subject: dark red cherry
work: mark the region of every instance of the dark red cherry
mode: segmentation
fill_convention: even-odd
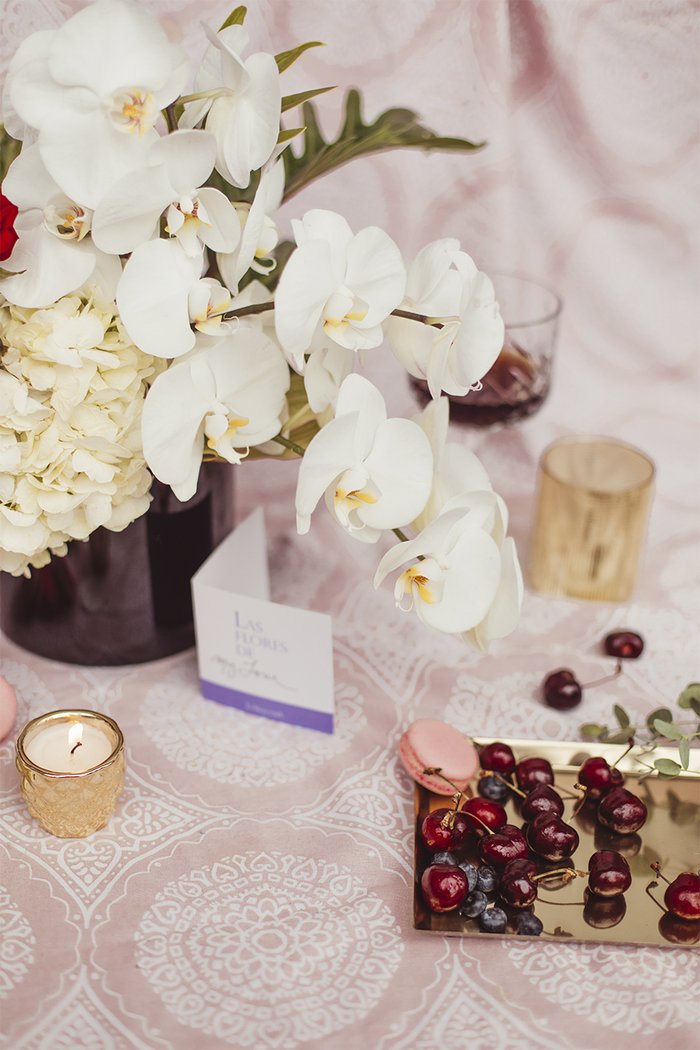
[[[513,908],[525,908],[533,904],[537,897],[537,884],[532,881],[532,877],[537,874],[537,865],[533,861],[526,859],[517,859],[509,862],[503,870],[499,884],[499,893],[503,902]]]
[[[609,633],[604,640],[604,651],[609,655],[621,659],[638,659],[644,650],[644,641],[638,633],[627,630],[620,630]]]
[[[605,758],[598,756],[592,756],[584,761],[579,770],[578,777],[578,782],[586,788],[587,797],[592,799],[599,798],[614,787],[621,786],[624,780],[623,776],[616,767],[611,767]]]
[[[471,828],[471,824],[461,812],[456,812],[447,808],[439,808],[428,814],[424,819],[421,826],[421,832],[424,844],[432,851],[439,851],[444,850],[451,851],[459,849],[465,841]]]
[[[626,914],[626,901],[624,895],[608,898],[599,896],[586,890],[583,914],[584,921],[590,926],[599,929],[611,928],[619,924]]]
[[[668,911],[661,918],[658,925],[659,931],[665,939],[672,943],[683,945],[697,944],[700,939],[700,920],[687,920],[679,918]]]
[[[521,790],[528,793],[540,783],[553,784],[554,776],[550,762],[543,758],[531,757],[520,760],[516,766],[516,779]]]
[[[527,841],[531,849],[540,856],[552,861],[559,861],[572,856],[579,844],[579,836],[575,829],[555,815],[544,813],[537,817],[528,828]]]
[[[700,920],[700,875],[693,872],[682,872],[667,886],[664,896],[664,903],[669,912],[682,919],[689,920]]]
[[[521,803],[521,813],[524,819],[529,822],[533,820],[542,813],[553,813],[559,817],[564,811],[564,803],[561,797],[549,784],[541,783],[532,789]]]
[[[469,821],[472,830],[482,833],[487,833],[484,824],[492,831],[497,831],[507,824],[507,814],[505,809],[501,804],[479,796],[469,799],[463,806],[461,812],[474,819]]]
[[[479,851],[483,861],[500,871],[510,861],[528,857],[528,847],[525,838],[520,830],[513,825],[507,824],[497,832],[485,835],[479,842]]]
[[[623,787],[616,787],[603,796],[598,807],[598,820],[606,827],[620,834],[627,834],[638,831],[644,824],[647,818],[647,807],[638,797]]]
[[[543,681],[543,695],[545,703],[556,710],[568,710],[578,705],[582,698],[582,687],[572,672],[568,669],[563,668],[549,674]]]
[[[481,769],[495,771],[504,777],[510,777],[515,769],[516,761],[512,750],[509,745],[496,740],[482,748],[479,753]]]
[[[427,904],[434,912],[446,912],[456,909],[464,900],[468,891],[468,882],[467,877],[461,868],[449,865],[430,865],[424,870],[421,880],[422,891]]]
[[[612,850],[598,850],[591,856],[588,866],[588,885],[590,890],[599,896],[606,897],[614,897],[625,893],[631,884],[632,878],[629,866],[622,855]]]

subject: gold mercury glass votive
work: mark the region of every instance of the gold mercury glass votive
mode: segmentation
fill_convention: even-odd
[[[124,785],[125,763],[123,734],[116,722],[103,714],[86,710],[58,710],[36,717],[24,727],[16,743],[16,763],[21,783],[21,790],[31,815],[50,833],[61,838],[86,837],[104,826],[114,811]]]
[[[576,436],[560,439],[544,450],[539,463],[539,489],[528,563],[529,582],[536,591],[584,599],[617,602],[628,600],[635,585],[644,544],[655,469],[652,460],[640,450],[616,439],[592,436]]]

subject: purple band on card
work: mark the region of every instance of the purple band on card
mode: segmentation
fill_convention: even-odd
[[[283,703],[244,692],[200,678],[201,690],[203,697],[249,713],[331,734],[333,733],[333,715]]]

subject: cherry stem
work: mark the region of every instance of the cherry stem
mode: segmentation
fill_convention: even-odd
[[[615,669],[612,673],[606,675],[600,678],[587,683],[582,683],[582,688],[590,688],[609,681],[613,680],[618,677],[623,673],[623,664],[622,660],[618,660],[616,664]]]
[[[454,804],[455,811],[458,810],[460,801],[465,797],[464,793],[453,781],[443,774],[440,767],[431,767],[423,769],[423,775],[436,776],[448,783],[454,790],[456,794],[454,795],[452,800]]]
[[[661,905],[651,892],[651,888],[656,888],[658,884],[654,880],[645,887],[645,892],[659,908],[662,912],[666,913],[666,909]]]
[[[662,872],[659,862],[650,863],[650,867],[654,872],[654,873],[670,886],[670,882]]]
[[[566,868],[561,868],[541,873],[535,876],[531,877],[531,882],[536,883],[541,880],[560,875],[566,877],[568,881],[576,877],[587,877],[589,873],[578,869]]]
[[[612,765],[611,768],[616,768],[625,756],[631,751],[635,744],[634,737],[629,737],[627,746],[625,750],[616,760]]]

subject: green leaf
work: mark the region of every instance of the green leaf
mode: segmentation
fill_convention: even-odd
[[[585,739],[590,740],[596,740],[605,734],[607,727],[594,723],[589,723],[585,724],[582,724],[579,728],[580,735]]]
[[[313,89],[282,97],[281,111],[284,112],[311,99],[312,98],[335,89],[336,85],[322,88]]]
[[[688,709],[693,706],[692,701],[694,700],[700,702],[700,682],[694,682],[688,684],[685,688],[679,695],[677,699],[678,706],[684,709]],[[697,708],[693,708],[697,713]]]
[[[285,129],[280,130],[277,141],[280,144],[291,140],[305,131],[306,127],[299,127],[301,128]]]
[[[345,119],[336,139],[327,141],[321,131],[314,106],[309,102],[304,103],[302,113],[306,130],[303,153],[297,156],[290,149],[284,153],[285,173],[285,200],[289,199],[311,181],[361,156],[399,148],[419,148],[425,150],[445,150],[457,152],[471,152],[481,149],[485,143],[475,143],[462,138],[438,136],[419,123],[416,113],[409,109],[399,108],[390,109],[379,115],[373,123],[365,123],[362,114],[362,102],[360,92],[352,88],[345,97]]]
[[[279,53],[275,57],[279,72],[282,73],[288,68],[308,49],[320,46],[325,46],[324,42],[316,41],[311,41],[284,52]]]
[[[630,719],[626,711],[620,706],[616,704],[613,707],[614,714],[621,728],[624,729],[630,726]]]
[[[219,28],[219,32],[233,25],[243,25],[247,12],[247,8],[241,5],[235,8],[229,15]]]
[[[699,718],[700,716],[700,700],[694,697],[692,697],[690,701],[690,707]]]
[[[21,142],[11,137],[0,123],[0,183],[4,180],[5,176],[10,165],[19,153],[22,146]]]
[[[687,770],[689,766],[690,756],[690,749],[689,740],[685,737],[678,742],[679,754],[681,765],[684,770]]]
[[[654,726],[654,722],[658,719],[667,722],[672,722],[673,718],[673,713],[669,708],[661,707],[652,711],[648,716],[645,723],[652,732],[657,732]]]
[[[683,733],[671,722],[660,719],[654,719],[654,727],[659,734],[669,739],[679,740],[683,738]]]
[[[614,734],[604,736],[602,740],[606,743],[619,744],[624,744],[628,743],[630,736],[629,730],[622,730]]]
[[[681,766],[676,762],[670,759],[662,758],[654,760],[654,768],[662,775],[670,777],[675,777],[679,775],[681,771]]]

